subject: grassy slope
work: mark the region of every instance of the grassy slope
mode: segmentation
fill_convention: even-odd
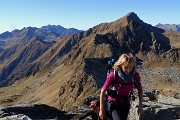
[[[178,82],[172,83],[172,82],[167,80],[169,79],[163,75],[159,73],[152,73],[151,75],[152,79],[156,80],[154,82],[157,84],[149,86],[148,85],[148,89],[168,89],[173,91],[176,92],[180,93],[180,87],[179,89],[180,83]],[[176,68],[179,72],[180,74],[180,60],[173,62],[171,62],[167,59],[154,59],[150,61],[148,61],[143,63],[143,66],[148,69],[155,68]]]
[[[57,66],[59,67],[48,69],[47,71],[43,71],[39,73],[38,72],[35,76],[31,76],[27,78],[16,81],[14,84],[8,87],[2,88],[0,90],[0,102],[1,106],[5,106],[15,104],[34,103],[43,103],[56,107],[58,106],[58,95],[60,86],[62,86],[69,78],[69,77],[73,71],[69,69],[65,69],[64,70],[65,66]],[[70,75],[68,75],[64,73],[68,73]]]

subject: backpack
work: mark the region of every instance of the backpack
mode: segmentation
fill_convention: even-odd
[[[131,83],[126,83],[128,84],[124,83],[118,83],[118,72],[114,70],[114,80],[111,86],[107,91],[107,95],[112,97],[113,98],[127,99],[130,98],[134,101],[135,100],[134,91],[132,90],[128,96],[124,96],[117,94],[117,91],[115,85],[117,84],[121,85],[119,86],[122,87],[126,85],[134,84],[134,88],[132,89],[137,88],[138,85],[136,81],[137,81],[135,75],[133,76],[132,81]]]
[[[107,74],[108,76],[113,69],[114,63],[115,63],[115,59],[112,58],[112,59],[108,61],[108,67]]]

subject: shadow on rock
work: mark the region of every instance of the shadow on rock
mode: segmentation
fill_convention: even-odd
[[[5,118],[10,117],[16,115],[22,115],[22,114],[29,117],[31,119],[51,119],[62,120],[66,120],[70,119],[74,117],[74,114],[69,114],[63,111],[58,110],[57,108],[51,107],[47,105],[43,104],[39,104],[29,105],[25,104],[25,105],[12,106],[4,107],[0,109],[0,118]]]
[[[180,107],[168,108],[154,107],[150,107],[152,108],[147,108],[149,109],[144,110],[144,116],[142,120],[175,120],[180,119]]]

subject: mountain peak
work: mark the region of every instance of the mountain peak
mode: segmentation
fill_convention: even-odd
[[[130,22],[135,21],[139,23],[143,22],[141,21],[143,20],[139,20],[141,19],[137,16],[138,15],[133,12],[131,12],[129,13],[117,20],[112,23],[117,25],[115,26],[120,25],[121,27],[126,26],[130,23]]]
[[[140,20],[138,16],[136,16],[138,15],[133,12],[131,12],[129,13],[122,18],[126,18],[128,23],[133,20],[141,21]]]
[[[133,12],[130,12],[125,15],[126,16],[137,16],[137,14]]]

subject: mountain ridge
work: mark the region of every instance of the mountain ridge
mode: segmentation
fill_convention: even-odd
[[[175,25],[177,24],[162,24],[160,23],[156,25],[156,27],[166,30],[177,31],[175,32],[180,32],[180,24]]]
[[[59,25],[55,26],[56,25],[50,25],[46,26],[42,26],[41,28],[31,27],[24,27],[23,29],[19,30],[18,29],[11,31],[13,32],[8,32],[8,31],[1,34],[0,35],[0,48],[5,49],[13,46],[20,43],[25,42],[29,40],[34,37],[36,37],[45,41],[55,41],[59,38],[57,37],[61,37],[65,35],[78,33],[82,31],[83,30],[80,30],[73,28],[68,29],[63,27]]]

